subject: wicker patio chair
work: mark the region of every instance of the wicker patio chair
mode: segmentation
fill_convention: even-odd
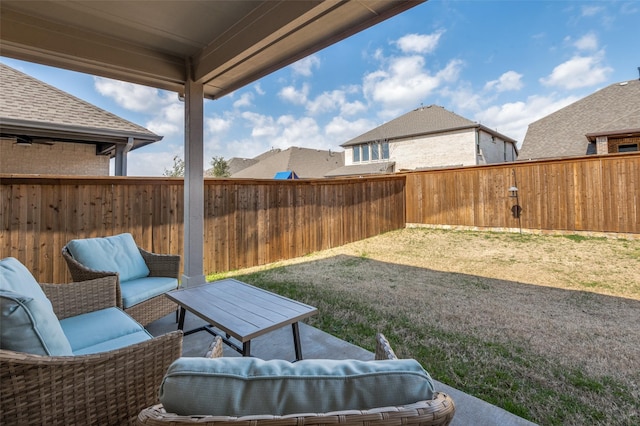
[[[330,425],[349,426],[386,426],[411,425],[421,426],[450,425],[455,413],[455,406],[453,401],[446,393],[436,392],[430,400],[419,401],[413,404],[397,407],[384,407],[363,411],[352,410],[326,413],[301,414],[284,416],[258,415],[239,417],[205,416],[182,416],[166,412],[161,404],[150,407],[141,411],[138,417],[138,425],[153,426],[169,425],[174,426],[202,425],[209,426],[322,426]],[[375,360],[398,359],[384,335],[379,334],[376,338]],[[222,355],[222,339],[214,339],[205,356],[214,358]]]
[[[10,425],[26,424],[67,425],[111,425],[134,424],[140,410],[158,402],[158,389],[169,365],[182,354],[182,331],[176,331],[149,340],[112,351],[88,355],[70,356],[42,356],[0,349],[0,423]],[[114,276],[89,281],[66,284],[40,284],[59,319],[116,306],[116,289]]]
[[[173,312],[177,312],[177,304],[173,302],[161,294],[124,309],[127,313],[144,326]],[[180,256],[178,255],[151,253],[139,247],[138,248],[150,272],[149,277],[169,277],[179,279],[180,261]],[[118,280],[117,295],[118,299],[118,307],[123,308],[119,276],[116,272],[110,271],[100,271],[89,268],[75,260],[66,245],[62,250],[62,254],[68,266],[71,276],[74,281],[84,281],[109,276],[116,276]]]

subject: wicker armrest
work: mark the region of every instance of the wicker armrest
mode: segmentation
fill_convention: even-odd
[[[138,413],[146,407],[158,403],[158,390],[163,377],[171,363],[181,355],[182,345],[182,331],[176,331],[150,340],[113,351],[83,356],[53,357],[33,355],[4,350],[0,350],[0,405],[2,409],[2,422],[8,424],[87,424],[106,425],[135,424]]]
[[[180,256],[171,254],[158,254],[149,252],[139,247],[138,248],[150,272],[149,276],[169,277],[178,279],[180,270]]]
[[[206,358],[218,358],[223,357],[223,342],[221,336],[215,336],[213,341],[209,346],[204,356]]]
[[[65,284],[40,284],[45,294],[52,304],[54,311],[59,319],[63,319],[69,317],[106,308],[118,306],[117,291],[117,277],[113,276],[106,277],[84,281]]]
[[[376,336],[375,360],[391,360],[398,359],[395,353],[390,344],[386,338],[382,333],[378,333]]]
[[[422,426],[449,425],[455,413],[455,406],[452,399],[446,394],[436,392],[431,400],[421,401],[405,406],[380,408],[364,411],[351,410],[335,412],[324,414],[306,414],[283,416],[264,415],[240,417],[204,416],[182,416],[166,412],[161,404],[147,408],[138,415],[138,425],[160,425],[185,426],[197,424],[203,426],[296,426],[300,425],[311,426],[336,425],[343,426],[376,426],[418,425]]]

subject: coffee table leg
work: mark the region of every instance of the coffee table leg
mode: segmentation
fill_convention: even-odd
[[[179,330],[183,330],[184,326],[185,314],[186,311],[184,307],[181,306],[179,310],[178,328]]]
[[[248,341],[243,343],[243,347],[242,354],[244,357],[250,357],[250,345],[251,341]]]
[[[296,361],[302,360],[303,359],[301,349],[300,339],[298,322],[296,322],[292,324],[293,335],[294,345],[295,349]]]

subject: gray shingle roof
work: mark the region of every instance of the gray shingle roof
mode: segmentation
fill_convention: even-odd
[[[456,130],[470,128],[481,128],[489,133],[500,137],[515,144],[515,140],[509,138],[468,119],[451,112],[440,106],[435,105],[431,105],[426,107],[421,107],[409,112],[340,145],[344,147],[385,139],[399,139],[414,136],[441,133]]]
[[[105,135],[123,137],[132,137],[146,142],[135,146],[139,146],[162,139],[162,137],[141,126],[124,119],[10,67],[0,63],[0,121],[3,127],[27,129],[54,129],[58,131],[65,131],[70,133]]]
[[[627,130],[640,131],[640,80],[612,84],[553,113],[529,125],[519,156],[519,160],[555,157],[580,156],[594,153],[594,145],[590,143],[586,135],[595,134],[615,134]]]
[[[337,168],[325,174],[325,177],[356,176],[365,175],[387,174],[394,172],[393,168],[396,162],[379,162],[375,163],[363,164],[345,166]]]
[[[232,177],[241,178],[272,179],[277,172],[288,171],[293,171],[301,178],[319,178],[324,177],[326,173],[344,165],[344,154],[341,152],[336,152],[296,147],[292,147],[285,150],[271,150],[254,158],[260,160],[255,164],[245,168],[233,174]]]

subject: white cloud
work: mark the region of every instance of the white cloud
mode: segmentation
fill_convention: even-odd
[[[440,91],[441,95],[449,98],[452,105],[455,109],[470,111],[478,111],[486,98],[474,91],[469,82],[460,82],[453,88],[446,87]]]
[[[346,103],[346,96],[343,90],[335,90],[330,92],[324,92],[313,100],[308,102],[306,108],[309,113],[313,115],[324,113],[338,109],[342,105]]]
[[[451,60],[445,68],[432,75],[425,69],[425,59],[420,56],[405,56],[391,59],[386,69],[381,69],[368,74],[364,77],[363,90],[366,98],[380,110],[384,110],[381,115],[392,116],[415,107],[436,89],[445,82],[453,82],[458,78],[459,72],[463,64],[461,60]]]
[[[315,120],[309,117],[304,117],[296,118],[289,115],[278,117],[277,123],[280,127],[281,133],[273,139],[274,146],[278,148],[285,149],[291,146],[318,148],[326,144],[320,133],[320,128]]]
[[[146,127],[153,132],[159,135],[166,136],[174,136],[183,134],[184,130],[184,105],[179,102],[175,102],[165,106],[161,110],[156,113],[154,117],[147,122]]]
[[[219,117],[213,117],[205,119],[205,124],[207,131],[215,134],[219,134],[227,132],[231,128],[232,120],[226,119]]]
[[[603,12],[604,8],[600,6],[594,6],[591,5],[587,6],[582,6],[581,11],[582,16],[587,17],[595,16]]]
[[[275,137],[278,133],[278,127],[273,117],[252,112],[245,112],[240,115],[247,121],[248,126],[252,128],[251,135],[253,137],[259,138],[264,137]]]
[[[291,65],[294,74],[301,75],[307,77],[311,76],[314,68],[318,68],[320,65],[320,61],[319,57],[315,55],[311,55],[300,60]]]
[[[182,158],[184,153],[176,146],[170,147],[166,150],[161,152],[145,152],[142,150],[136,150],[127,154],[127,176],[162,176],[165,170],[169,170],[173,168],[174,163],[173,158],[177,155]]]
[[[488,91],[491,90],[496,90],[497,92],[514,91],[520,90],[523,86],[522,79],[523,75],[518,73],[514,71],[507,71],[500,76],[497,80],[493,80],[486,83],[484,89]]]
[[[597,37],[594,33],[590,32],[590,33],[586,34],[575,42],[574,45],[577,49],[584,51],[586,50],[591,51],[596,51],[598,48],[598,41]]]
[[[492,106],[476,114],[474,119],[484,125],[518,141],[518,145],[520,146],[524,138],[529,124],[558,110],[578,100],[577,97],[570,96],[558,99],[553,96],[539,96],[536,95],[528,97],[526,101],[511,102],[500,105]]]
[[[340,109],[341,115],[348,116],[352,116],[362,112],[366,111],[366,106],[363,102],[359,101],[352,102],[346,102],[342,104]]]
[[[305,82],[300,90],[299,90],[292,86],[287,86],[281,89],[278,95],[282,100],[298,105],[303,105],[307,102],[307,98],[310,88]]]
[[[156,111],[163,105],[169,102],[166,95],[164,97],[159,89],[148,87],[126,82],[99,77],[94,77],[94,85],[97,91],[102,95],[111,98],[119,105],[129,110],[139,112],[152,112]]]
[[[253,93],[249,92],[244,92],[240,97],[240,98],[233,103],[233,107],[236,108],[247,107],[252,106],[252,102],[254,97]]]
[[[349,121],[340,116],[336,116],[326,125],[324,131],[328,138],[335,141],[336,146],[341,144],[376,127],[375,123],[367,119],[362,118],[353,121]]]
[[[258,95],[265,95],[266,93],[266,92],[262,87],[260,83],[257,83],[253,85],[254,89]]]
[[[555,67],[551,74],[545,78],[541,78],[540,81],[543,85],[563,88],[568,90],[596,85],[607,81],[608,76],[614,69],[602,64],[602,60],[603,54],[600,52],[592,56],[575,56],[569,60]]]
[[[395,42],[395,43],[403,53],[412,53],[425,54],[432,53],[437,47],[439,41],[444,31],[442,30],[432,34],[409,34],[402,37]]]

